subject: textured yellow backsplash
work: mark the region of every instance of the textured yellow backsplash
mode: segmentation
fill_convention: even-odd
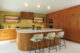
[[[33,23],[32,24],[32,20],[24,19],[25,20],[20,20],[19,23],[4,23],[4,16],[6,15],[10,15],[14,16],[12,15],[16,16],[20,16],[20,13],[18,12],[12,12],[0,11],[0,25],[1,25],[5,28],[7,28],[9,26],[12,28],[14,28],[18,26],[21,27],[32,27]],[[34,13],[34,17],[44,17],[44,19],[47,17],[45,16],[47,15],[43,14]],[[43,24],[47,23],[45,21],[44,23],[40,23],[40,25]],[[35,22],[35,24],[36,24],[36,23]]]

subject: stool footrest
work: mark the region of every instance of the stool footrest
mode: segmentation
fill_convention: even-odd
[[[51,50],[55,49],[55,47],[50,47],[50,51]]]

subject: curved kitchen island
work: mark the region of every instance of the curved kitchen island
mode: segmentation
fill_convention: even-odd
[[[44,34],[45,37],[47,34],[47,33],[52,32],[58,32],[63,30],[61,29],[44,29],[38,30],[26,29],[17,29],[17,43],[19,50],[24,51],[30,51],[30,45],[31,47],[30,42],[30,38],[32,38],[34,34],[40,33]],[[45,47],[49,46],[49,42],[48,39],[46,43],[48,45]],[[42,43],[45,41],[42,41],[41,44],[41,49],[44,44]],[[58,39],[56,37],[56,44],[58,44]],[[35,44],[33,44],[34,49],[35,48]]]

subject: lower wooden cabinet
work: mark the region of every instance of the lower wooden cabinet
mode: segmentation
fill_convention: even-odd
[[[0,32],[0,41],[13,39],[16,39],[16,29],[1,29]]]

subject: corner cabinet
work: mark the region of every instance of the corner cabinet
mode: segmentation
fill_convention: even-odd
[[[33,19],[33,13],[31,12],[21,12],[20,15],[20,19]]]

